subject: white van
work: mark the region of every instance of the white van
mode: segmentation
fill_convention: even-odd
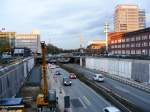
[[[104,80],[104,76],[101,74],[94,74],[93,79],[93,80],[103,82]]]

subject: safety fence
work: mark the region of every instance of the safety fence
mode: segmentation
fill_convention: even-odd
[[[14,97],[19,91],[21,87],[24,83],[27,77],[31,71],[34,65],[34,61],[33,57],[29,57],[31,58],[27,58],[14,64],[4,68],[0,70],[0,98],[10,97]]]

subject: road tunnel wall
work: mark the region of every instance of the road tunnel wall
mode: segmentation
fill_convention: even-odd
[[[150,61],[146,60],[147,61],[143,60],[138,60],[124,59],[120,59],[104,58],[99,58],[87,57],[86,60],[85,64],[87,68],[99,70],[105,72],[107,72],[113,75],[118,75],[118,76],[130,79],[132,79],[139,82],[146,82],[150,83]]]

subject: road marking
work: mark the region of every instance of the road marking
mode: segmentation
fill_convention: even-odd
[[[91,88],[82,82],[80,81],[82,85],[88,89],[94,94],[101,100],[106,104],[109,105],[111,104],[104,98],[102,97],[104,96],[102,96],[97,93]]]
[[[80,97],[78,97],[79,100],[82,104],[85,109],[88,108],[86,106]]]
[[[83,96],[83,98],[85,102],[87,105],[91,105],[90,101],[89,100],[86,96]]]
[[[126,89],[122,88],[124,87],[116,86],[115,88],[121,91],[128,93],[130,93],[130,91]]]

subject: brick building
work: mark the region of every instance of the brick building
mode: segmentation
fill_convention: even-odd
[[[139,30],[131,32],[126,33],[116,32],[109,33],[109,41],[110,51],[112,54],[129,55],[143,55],[150,56],[150,28],[146,28],[146,29]]]

